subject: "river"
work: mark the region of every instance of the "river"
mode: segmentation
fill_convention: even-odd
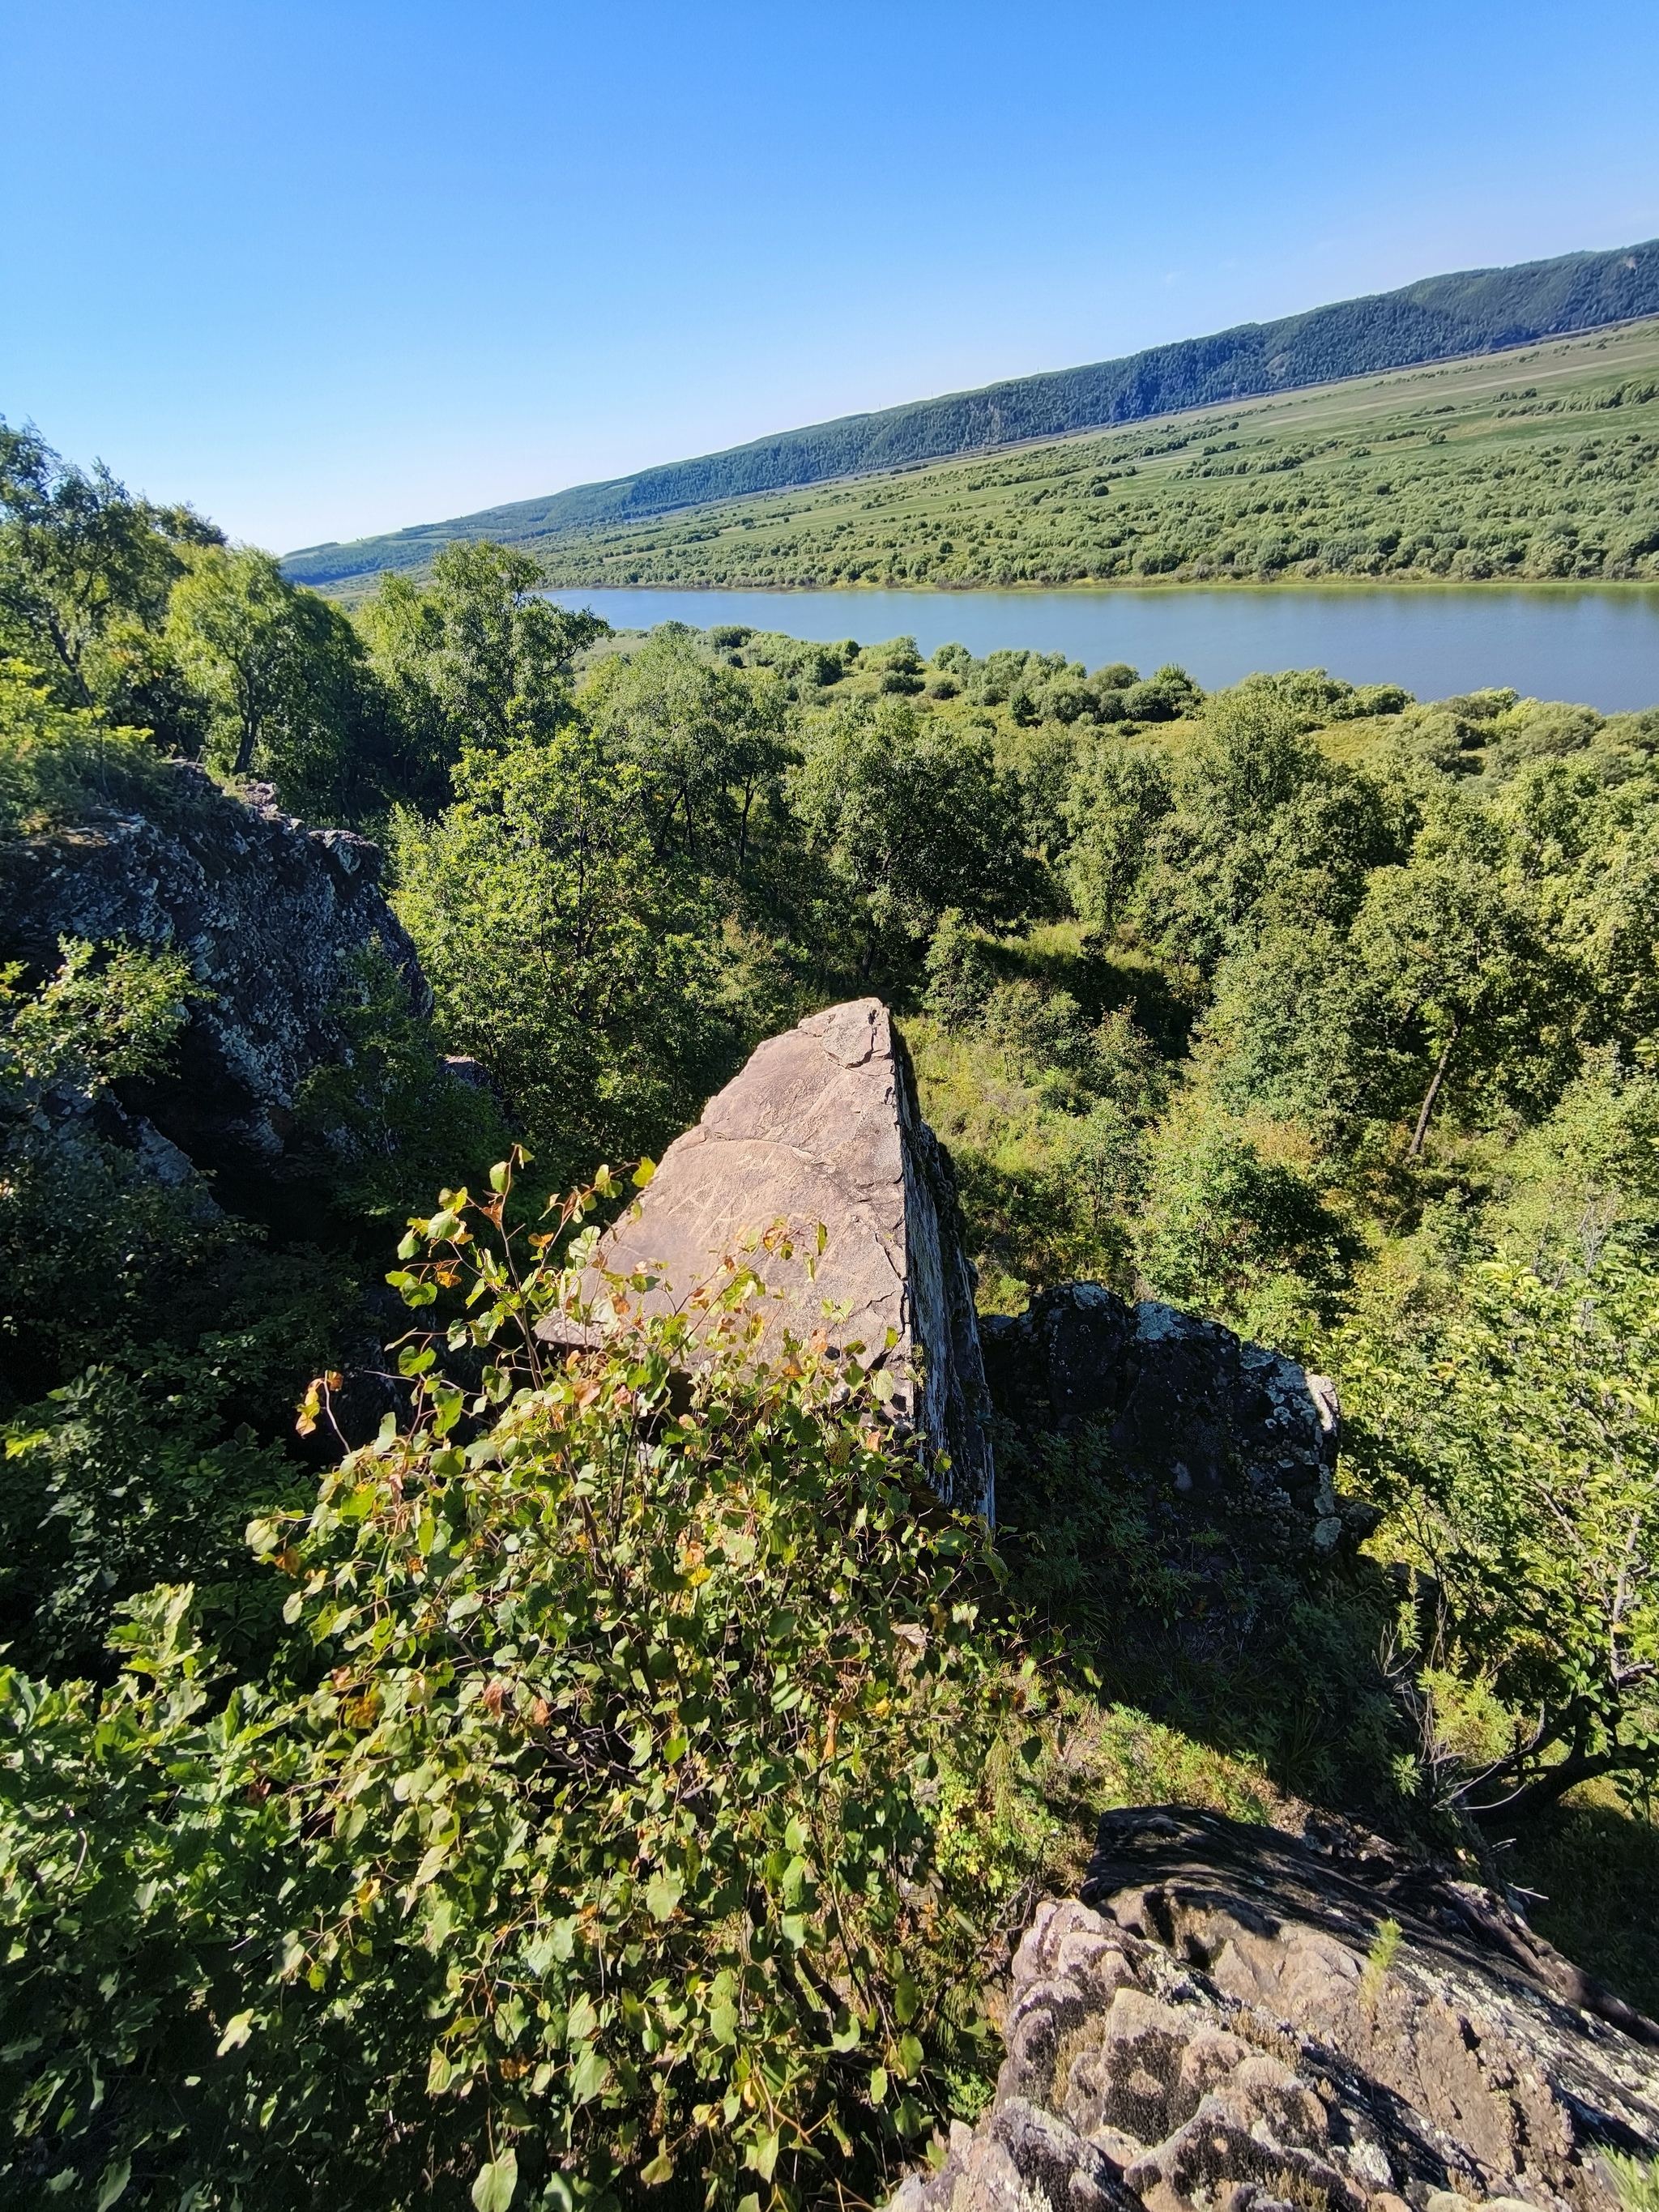
[[[561,605],[591,607],[617,628],[646,628],[673,618],[700,628],[737,623],[824,641],[853,637],[866,644],[908,634],[925,654],[953,640],[979,655],[1006,646],[1061,652],[1091,667],[1125,660],[1145,673],[1173,661],[1211,690],[1256,671],[1319,666],[1353,683],[1396,682],[1425,700],[1489,686],[1510,686],[1524,696],[1583,702],[1607,713],[1659,704],[1659,587],[1268,587],[1022,591],[837,590],[782,592],[656,589],[556,590],[549,595]]]

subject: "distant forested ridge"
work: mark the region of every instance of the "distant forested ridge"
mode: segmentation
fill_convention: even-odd
[[[386,570],[423,570],[446,543],[480,538],[532,547],[549,538],[702,503],[867,473],[1394,368],[1455,358],[1659,313],[1659,240],[1636,246],[1428,278],[1390,293],[1370,295],[1075,368],[1004,380],[988,386],[770,435],[735,448],[377,538],[299,550],[283,563],[293,580],[321,586]]]

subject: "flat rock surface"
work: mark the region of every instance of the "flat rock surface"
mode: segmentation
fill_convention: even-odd
[[[775,1344],[786,1329],[804,1339],[822,1328],[833,1345],[863,1344],[869,1358],[883,1357],[899,1384],[894,1404],[951,1462],[939,1485],[950,1501],[990,1516],[994,1502],[987,1390],[951,1165],[918,1112],[913,1079],[882,1002],[870,998],[829,1008],[760,1046],[735,1079],[710,1101],[699,1124],[668,1147],[637,1207],[606,1233],[598,1264],[614,1274],[642,1270],[661,1279],[645,1302],[653,1310],[677,1310],[740,1253],[777,1294],[766,1335]],[[755,1247],[779,1224],[794,1243],[793,1259]],[[821,1224],[827,1235],[811,1279],[805,1269]]]
[[[1618,2212],[1619,2199],[1602,2154],[1610,2148],[1650,2159],[1659,2148],[1659,2030],[1599,1989],[1492,1893],[1352,1831],[1311,1832],[1303,1839],[1173,1807],[1107,1814],[1080,1899],[1042,1902],[1015,1955],[1005,2029],[1007,2051],[993,2106],[973,2130],[957,2124],[941,2170],[910,2178],[893,2201],[893,2212],[1462,2212],[1469,2203]]]

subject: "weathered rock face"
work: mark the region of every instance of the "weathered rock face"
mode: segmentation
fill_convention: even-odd
[[[1016,1954],[1005,2031],[1007,2051],[993,2106],[973,2131],[958,2124],[943,2169],[903,2185],[894,2212],[1463,2212],[1470,2201],[1615,2212],[1619,2201],[1600,2151],[1659,2151],[1659,2031],[1597,1989],[1489,1893],[1407,1861],[1375,1839],[1347,1835],[1303,1841],[1209,1816],[1162,1808],[1105,1815],[1081,1900],[1043,1902]]]
[[[127,1087],[147,1119],[198,1166],[234,1169],[279,1154],[298,1085],[315,1064],[337,1054],[342,1042],[332,1012],[349,981],[349,958],[377,943],[404,976],[416,1011],[428,1012],[431,1000],[412,945],[380,889],[380,848],[347,830],[309,830],[269,805],[248,805],[222,793],[202,770],[179,763],[173,797],[152,817],[113,815],[0,848],[0,948],[40,968],[55,965],[59,937],[125,941],[180,951],[210,994],[193,1002],[172,1075],[163,1085]]]
[[[722,1257],[782,1221],[810,1252],[821,1224],[828,1237],[812,1281],[799,1264],[754,1252],[751,1263],[782,1295],[769,1329],[805,1336],[823,1326],[835,1343],[861,1342],[878,1356],[890,1330],[897,1340],[884,1358],[901,1384],[896,1405],[951,1461],[945,1483],[950,1502],[991,1517],[994,1501],[986,1389],[973,1302],[974,1275],[964,1250],[950,1163],[919,1114],[914,1082],[881,1002],[871,998],[834,1007],[761,1045],[738,1076],[709,1103],[700,1123],[667,1149],[634,1218],[622,1220],[601,1243],[600,1265],[617,1273],[646,1267],[663,1279],[650,1298],[659,1310],[678,1305],[717,1272]],[[919,1370],[919,1389],[904,1378]]]
[[[1242,1506],[1273,1522],[1287,1547],[1330,1553],[1375,1525],[1368,1509],[1338,1498],[1334,1486],[1340,1412],[1334,1386],[1281,1355],[1243,1341],[1224,1328],[1150,1300],[1133,1306],[1102,1285],[1081,1282],[1041,1293],[1024,1315],[982,1323],[985,1363],[995,1408],[1028,1436],[1070,1434],[1098,1423],[1121,1465],[1186,1504],[1194,1516]]]

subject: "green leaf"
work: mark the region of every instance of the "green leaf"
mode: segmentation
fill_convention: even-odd
[[[642,1188],[649,1185],[656,1173],[656,1164],[647,1157],[641,1157],[633,1171],[632,1181],[635,1187]]]
[[[666,2182],[673,2178],[675,2167],[667,2150],[665,2138],[659,2138],[657,2155],[640,2170],[639,2179],[643,2184],[654,2186]]]
[[[515,2193],[518,2178],[516,2153],[510,2146],[495,2159],[481,2166],[470,2192],[476,2212],[507,2212]]]
[[[654,1918],[660,1923],[668,1921],[672,1916],[684,1893],[684,1882],[677,1877],[665,1873],[658,1873],[648,1885],[646,1893],[647,1906]]]
[[[95,2212],[109,2212],[109,2208],[115,2204],[125,2191],[131,2177],[131,2158],[126,2157],[112,2162],[105,2170],[100,2179],[95,2200]]]
[[[591,2045],[580,2045],[572,2075],[571,2092],[573,2101],[580,2107],[602,2093],[611,2077],[611,2069],[608,2061]]]
[[[230,2051],[246,2044],[250,2039],[254,2014],[251,2008],[236,2014],[228,2023],[217,2044],[216,2055],[222,2058]]]
[[[872,2103],[878,2106],[884,2100],[888,2087],[888,2073],[884,2067],[878,2066],[872,2069],[869,2080],[869,2094]]]

